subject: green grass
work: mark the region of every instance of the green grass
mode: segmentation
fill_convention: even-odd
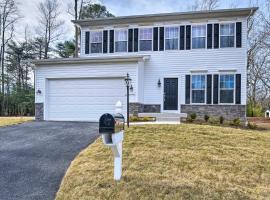
[[[3,126],[5,126],[17,124],[25,122],[34,120],[34,118],[32,117],[0,117],[0,127]]]
[[[72,163],[65,176],[56,197],[57,200],[116,199],[205,199],[270,199],[270,131],[254,131],[224,127],[219,127],[203,125],[183,124],[181,125],[156,125],[134,126],[126,131],[123,147],[123,175],[120,182],[113,181],[113,159],[111,150],[103,145],[100,139],[81,152]]]

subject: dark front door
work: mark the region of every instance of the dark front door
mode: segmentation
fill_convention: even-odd
[[[178,78],[164,78],[164,110],[178,110]]]

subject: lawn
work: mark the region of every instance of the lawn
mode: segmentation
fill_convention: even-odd
[[[270,199],[270,131],[254,131],[225,127],[215,127],[204,125],[184,124],[180,125],[156,125],[134,126],[126,131],[123,147],[123,175],[120,182],[114,182],[113,177],[113,159],[111,150],[105,147],[100,139],[81,152],[72,163],[65,176],[56,197],[57,200],[115,199],[200,199]]]
[[[34,120],[34,118],[32,117],[0,117],[0,126],[5,126],[12,125],[25,122]]]

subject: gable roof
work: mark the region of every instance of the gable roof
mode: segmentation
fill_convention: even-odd
[[[139,15],[125,16],[105,18],[91,19],[76,20],[72,20],[73,23],[80,26],[108,26],[116,24],[125,24],[155,22],[170,21],[187,20],[198,19],[213,18],[236,17],[245,17],[250,16],[254,14],[258,8],[259,7],[251,7],[249,8],[224,9],[205,11],[180,12],[155,14]]]

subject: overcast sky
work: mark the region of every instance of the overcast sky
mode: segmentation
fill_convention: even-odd
[[[143,14],[159,13],[170,12],[174,12],[187,11],[195,0],[95,0],[105,5],[110,12],[117,16],[121,16]],[[19,7],[20,13],[23,18],[21,19],[16,27],[16,31],[17,37],[23,37],[25,28],[23,27],[28,26],[28,30],[34,34],[34,28],[37,24],[38,14],[38,3],[43,0],[17,0],[19,3]],[[59,0],[61,7],[61,17],[64,22],[63,31],[66,34],[61,38],[67,40],[73,38],[73,27],[70,21],[72,17],[67,14],[68,4],[74,1],[72,0]],[[219,8],[242,7],[247,7],[250,5],[249,2],[251,0],[221,0],[222,3],[220,3]]]

